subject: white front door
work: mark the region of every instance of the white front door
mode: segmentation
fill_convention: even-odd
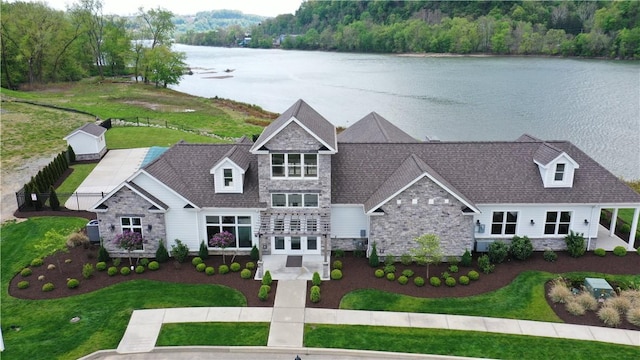
[[[303,254],[320,254],[320,248],[319,237],[311,236],[276,236],[271,239],[272,254],[302,255]]]

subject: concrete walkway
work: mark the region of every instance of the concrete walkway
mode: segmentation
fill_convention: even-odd
[[[267,348],[309,352],[303,346],[304,324],[322,324],[386,326],[461,330],[562,338],[579,340],[594,341],[636,346],[640,346],[640,331],[558,323],[453,315],[407,313],[305,308],[306,296],[306,280],[287,280],[278,282],[277,292],[273,308],[227,308],[213,307],[134,310],[125,333],[117,349],[117,354],[149,353],[154,349],[162,324],[167,323],[202,322],[271,322]],[[93,359],[97,357],[86,357]]]

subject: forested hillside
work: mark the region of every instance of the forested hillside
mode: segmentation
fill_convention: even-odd
[[[205,11],[199,12],[194,15],[175,15],[172,20],[175,25],[175,35],[187,33],[200,33],[227,27],[236,26],[247,28],[256,25],[265,20],[264,16],[245,14],[240,11],[234,10],[215,10],[211,11]]]
[[[640,59],[640,2],[636,1],[326,1],[308,0],[303,3],[295,15],[281,15],[245,30],[252,34],[251,47],[268,47],[279,45],[284,49],[326,50],[393,53],[413,52],[511,54],[534,54]],[[204,45],[222,45],[221,37],[228,36],[223,31],[181,37],[180,42]]]

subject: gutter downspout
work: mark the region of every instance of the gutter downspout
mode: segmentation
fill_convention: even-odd
[[[591,228],[593,221],[593,214],[595,209],[595,205],[592,205],[592,207],[590,217],[590,221],[588,225],[588,240],[587,251],[589,251],[591,246],[591,239],[592,237],[591,232]]]

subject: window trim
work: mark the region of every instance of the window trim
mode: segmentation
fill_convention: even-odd
[[[206,244],[208,249],[218,249],[218,248],[209,246],[208,240],[210,239],[209,232],[209,227],[218,227],[220,232],[225,231],[225,228],[233,227],[234,229],[233,233],[235,237],[235,246],[228,246],[225,250],[231,249],[234,250],[245,250],[250,249],[254,245],[253,230],[253,215],[242,214],[230,215],[226,214],[222,215],[218,214],[213,215],[205,215],[204,223],[205,227],[205,233],[207,237]],[[246,247],[241,247],[239,238],[240,228],[249,229],[250,239],[250,245]],[[234,218],[234,223],[224,222],[223,217],[228,219],[232,217]],[[209,222],[208,217],[214,218],[213,217],[217,218],[217,222]],[[249,218],[247,223],[242,223],[239,218]]]
[[[144,237],[142,222],[142,217],[138,216],[120,216],[120,229],[122,234],[126,231],[135,232],[139,232],[142,237]],[[145,247],[144,240],[141,249],[135,249],[131,252],[139,252],[144,251]],[[131,225],[124,225],[123,222],[124,219],[128,219],[130,224]],[[137,219],[139,223],[138,225],[134,225],[134,219]]]
[[[564,211],[561,210],[557,211],[549,211],[545,212],[544,235],[568,235],[571,227],[572,214],[573,216],[572,211]],[[551,222],[547,220],[550,213],[555,213],[555,221]],[[562,221],[562,214],[568,214],[568,221]],[[566,225],[566,232],[560,232],[561,225]],[[548,226],[553,226],[553,232],[548,232],[547,229]]]
[[[224,168],[222,169],[223,187],[226,188],[234,188],[234,173],[232,168]],[[227,175],[227,171],[229,171],[231,175],[227,176]]]
[[[517,234],[518,220],[519,211],[493,211],[491,219],[491,235],[500,235],[509,236]],[[502,218],[500,222],[495,221],[496,213],[502,213]],[[508,214],[512,214],[515,218],[514,221],[508,221]],[[513,226],[513,232],[507,232],[507,228],[511,225]],[[494,228],[498,225],[500,226],[500,232],[495,232]]]
[[[270,153],[270,171],[271,179],[318,179],[318,165],[319,159],[317,153]],[[274,156],[281,156],[283,157],[283,163],[274,165]],[[274,175],[274,166],[282,169],[282,175]],[[294,163],[289,161],[289,156],[298,156],[299,162]],[[307,157],[311,156],[315,157],[315,162],[311,163],[307,163]],[[312,172],[315,174],[310,174]]]
[[[557,163],[555,167],[554,176],[554,182],[564,182],[565,180],[566,171],[567,167],[565,163]]]

